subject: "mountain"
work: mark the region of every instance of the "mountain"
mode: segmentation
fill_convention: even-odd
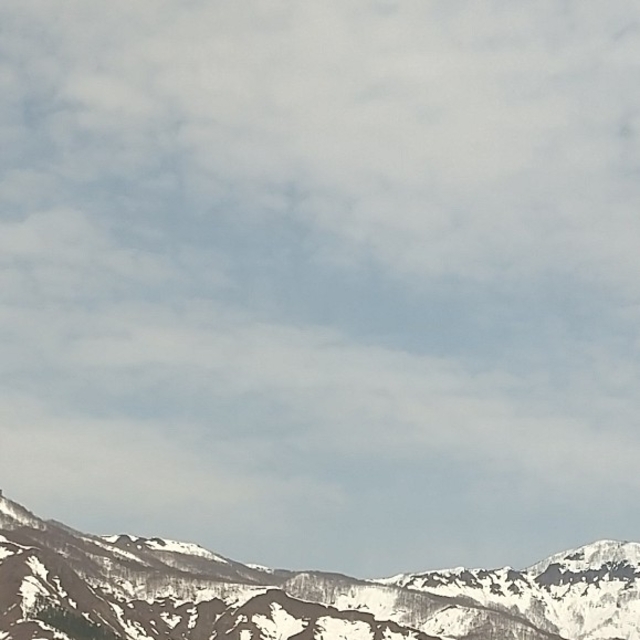
[[[640,638],[640,543],[604,540],[579,548],[559,553],[522,571],[506,568],[495,570],[477,570],[458,569],[399,575],[379,582],[418,592],[451,597],[464,597],[490,609],[509,611],[528,620],[538,627],[574,640],[635,639]],[[468,615],[457,611],[448,618],[447,623],[469,622]]]
[[[278,570],[239,563],[191,543],[126,535],[98,536],[79,532],[61,523],[40,518],[0,493],[0,640],[495,640],[598,640],[618,638],[626,640],[640,639],[640,544],[605,541],[554,556],[520,572],[512,569],[431,571],[375,580],[361,580],[340,574]]]

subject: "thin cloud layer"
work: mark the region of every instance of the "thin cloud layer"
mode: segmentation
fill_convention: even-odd
[[[186,7],[168,3],[163,10],[115,5],[89,10],[72,1],[36,11],[26,2],[17,31],[35,37],[34,21],[45,31],[53,52],[46,66],[41,57],[14,50],[27,74],[49,89],[29,87],[45,94],[44,123],[64,162],[58,170],[71,180],[131,179],[130,172],[141,171],[145,180],[162,180],[160,164],[169,163],[203,201],[237,201],[245,215],[293,216],[334,234],[343,251],[382,260],[387,268],[429,276],[515,279],[553,270],[564,276],[633,290],[635,222],[638,90],[632,80],[637,70],[637,10],[624,2],[607,5],[537,3],[527,8],[492,2],[481,9],[464,3],[390,4],[347,3],[300,6],[283,1],[266,10],[198,4]]]
[[[65,509],[94,497],[125,524],[166,527],[232,555],[274,513],[256,552],[278,544],[274,563],[333,563],[332,568],[392,573],[410,556],[376,557],[394,524],[380,521],[378,538],[360,551],[345,541],[344,557],[329,561],[335,528],[366,532],[365,511],[381,494],[380,512],[402,510],[405,547],[422,562],[516,562],[542,543],[512,524],[499,531],[489,525],[495,509],[477,515],[486,525],[485,542],[474,548],[448,541],[458,528],[456,505],[468,508],[490,486],[500,485],[507,511],[530,509],[544,519],[545,496],[571,508],[580,527],[548,528],[541,538],[562,548],[601,535],[623,537],[631,528],[622,504],[611,512],[612,532],[583,514],[605,508],[608,493],[636,492],[638,344],[638,109],[639,11],[630,1],[546,3],[515,7],[506,2],[410,2],[238,3],[114,2],[104,5],[62,0],[52,3],[6,1],[0,9],[4,32],[0,49],[0,143],[12,152],[0,160],[0,323],[4,467],[17,495],[50,509],[56,497],[41,486],[60,467]],[[393,495],[396,479],[438,486],[411,520],[413,497]],[[419,538],[436,503],[442,515],[428,552]],[[164,516],[161,496],[182,505],[183,529]],[[304,540],[313,528],[318,555],[305,556]],[[79,525],[108,524],[94,514]],[[500,556],[507,547],[519,557]]]

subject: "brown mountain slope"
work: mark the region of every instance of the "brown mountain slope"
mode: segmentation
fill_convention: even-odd
[[[44,521],[17,504],[0,495],[0,640],[242,640],[429,640],[435,618],[442,629],[438,636],[466,640],[559,640],[559,636],[537,628],[527,620],[511,613],[480,607],[470,601],[414,592],[398,586],[376,584],[334,574],[263,570],[235,562],[195,545],[156,538],[147,539],[127,535],[102,537],[82,533],[54,521]],[[442,624],[450,611],[469,612],[467,628],[445,628]]]

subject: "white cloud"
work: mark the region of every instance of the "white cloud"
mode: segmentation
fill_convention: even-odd
[[[637,70],[637,8],[628,2],[513,5],[502,3],[410,3],[383,5],[366,2],[300,4],[284,2],[238,7],[215,3],[112,4],[88,8],[69,0],[49,7],[26,2],[12,10],[29,25],[46,24],[53,54],[44,72],[56,88],[57,113],[48,122],[66,155],[59,171],[91,181],[93,172],[141,170],[158,154],[181,153],[189,185],[216,198],[230,190],[240,202],[245,216],[255,208],[292,216],[335,235],[348,255],[373,256],[388,268],[417,276],[457,275],[486,282],[515,281],[552,271],[636,295],[635,206],[640,196],[633,174],[637,147],[635,107],[640,96],[632,80]],[[305,197],[292,212],[271,195],[294,184]],[[36,49],[17,53],[28,66],[42,67],[42,53]],[[93,135],[97,148],[76,150],[86,134]]]
[[[308,489],[332,509],[344,506],[342,488],[326,478],[297,477],[298,489],[288,489],[277,468],[280,445],[304,452],[416,461],[439,455],[508,470],[569,496],[617,486],[638,487],[633,470],[640,443],[634,434],[638,377],[637,352],[603,335],[567,336],[564,371],[547,371],[540,359],[524,374],[502,361],[412,353],[357,340],[338,328],[256,315],[234,269],[261,270],[255,256],[181,232],[195,218],[213,237],[225,223],[252,237],[273,226],[300,225],[320,239],[309,251],[318,271],[335,261],[344,272],[374,263],[396,286],[420,292],[442,279],[508,294],[553,283],[604,294],[609,305],[625,300],[631,307],[611,309],[612,323],[628,331],[638,294],[638,110],[639,10],[633,2],[440,2],[172,2],[5,1],[0,8],[0,21],[9,26],[0,61],[0,145],[16,152],[6,163],[0,196],[6,215],[0,225],[0,368],[8,390],[0,407],[11,414],[15,392],[23,407],[4,422],[2,438],[19,455],[4,462],[37,492],[34,469],[65,468],[61,482],[69,492],[97,491],[105,502],[115,486],[137,500],[152,491],[157,466],[165,470],[160,482],[165,494],[184,499],[192,486],[202,487],[238,516],[223,494],[254,504],[282,504],[284,520]],[[199,405],[179,426],[191,434],[212,433],[224,439],[229,463],[220,470],[205,467],[207,458],[180,442],[175,415],[188,396]],[[224,404],[253,411],[257,426],[240,439],[218,408]],[[152,397],[168,411],[152,425],[130,408]],[[260,468],[246,473],[235,466],[245,446]],[[117,442],[135,433],[132,447],[119,455]],[[219,294],[223,287],[235,288],[236,302]],[[88,468],[93,482],[77,483]],[[78,452],[87,465],[74,467]]]
[[[41,289],[49,290],[49,301],[40,308],[14,300],[6,304],[0,317],[8,355],[4,363],[5,376],[17,368],[27,372],[11,385],[35,394],[43,392],[31,381],[40,366],[56,379],[40,400],[75,424],[101,411],[91,401],[77,402],[85,384],[114,403],[113,413],[124,397],[146,396],[156,388],[164,401],[178,407],[191,392],[204,409],[227,399],[267,408],[267,412],[253,428],[248,442],[274,439],[275,445],[265,454],[274,462],[280,454],[278,447],[290,445],[300,452],[383,457],[419,461],[433,455],[447,455],[459,461],[475,459],[488,466],[498,464],[569,493],[600,485],[638,484],[632,465],[601,464],[603,460],[632,460],[640,449],[640,442],[624,427],[605,435],[597,429],[599,420],[631,415],[638,404],[632,399],[638,376],[638,367],[626,361],[627,373],[613,387],[620,397],[618,407],[607,407],[611,391],[597,376],[620,368],[614,361],[583,354],[586,361],[598,366],[588,374],[573,373],[563,388],[565,408],[558,401],[558,392],[536,371],[518,377],[492,368],[474,372],[470,361],[406,353],[373,345],[355,345],[337,331],[310,326],[305,328],[256,321],[246,313],[215,300],[182,300],[177,307],[158,301],[97,299],[90,307],[61,305],[76,283],[73,278],[66,287],[52,288],[50,273],[77,274],[81,282],[96,263],[108,267],[117,262],[121,249],[108,246],[104,234],[88,230],[83,216],[62,216],[57,222],[67,221],[52,238],[94,238],[79,254],[39,251],[40,233],[16,234],[15,255],[35,253],[33,264],[44,258],[43,281],[36,266],[32,270],[37,298],[25,290],[25,299],[47,300]],[[234,441],[234,424],[213,424],[206,417],[188,416],[181,428]],[[130,424],[124,416],[109,425],[107,431],[151,430],[144,422]],[[90,283],[104,291],[121,273],[106,271]],[[48,427],[43,409],[38,428],[60,431],[59,418]],[[157,428],[170,430],[171,422],[160,419]],[[22,283],[21,268],[7,269]],[[577,405],[588,396],[584,409]]]

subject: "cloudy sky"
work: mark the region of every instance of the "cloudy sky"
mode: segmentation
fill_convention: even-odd
[[[525,566],[548,554],[604,537],[640,540],[640,341],[640,5],[634,0],[401,0],[134,0],[3,0],[0,9],[0,487],[38,513],[92,532],[161,535],[195,541],[234,559],[290,568],[316,568],[370,576],[454,565]]]

